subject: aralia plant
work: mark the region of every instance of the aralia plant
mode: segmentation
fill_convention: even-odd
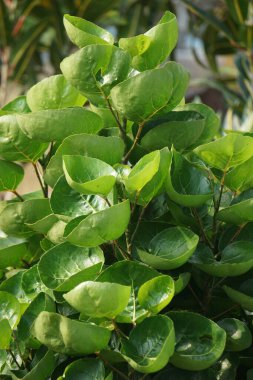
[[[111,33],[85,20],[66,15],[64,23],[69,39],[80,48],[60,63],[62,74],[49,77],[34,85],[27,93],[2,108],[0,120],[0,190],[15,193],[13,199],[0,203],[0,271],[0,361],[1,379],[45,380],[174,379],[240,379],[252,376],[253,250],[253,138],[251,134],[231,133],[220,137],[219,119],[209,107],[196,103],[185,104],[184,98],[189,80],[188,72],[180,64],[166,60],[177,43],[177,23],[174,14],[166,12],[157,25],[144,34],[129,38],[122,38],[116,43]],[[30,163],[34,168],[42,190],[20,196],[17,188],[25,174],[20,163]]]

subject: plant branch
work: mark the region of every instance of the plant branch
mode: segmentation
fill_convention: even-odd
[[[118,249],[122,255],[126,260],[129,260],[128,253],[124,251],[120,245],[118,244],[117,240],[114,240],[114,243],[115,245]]]
[[[21,201],[23,202],[24,200],[24,198],[15,190],[10,191],[17,196],[20,200]]]
[[[213,247],[212,243],[209,239],[206,234],[202,220],[199,215],[196,209],[194,208],[191,209],[191,210],[199,225],[202,237],[205,242],[209,247],[212,251],[214,247]]]
[[[214,199],[214,206],[213,225],[213,241],[214,249],[216,248],[217,244],[217,236],[218,232],[217,225],[217,217],[219,210],[221,202],[223,192],[224,188],[225,179],[226,175],[226,168],[221,179],[221,184],[219,194],[217,203],[216,204]]]
[[[201,308],[203,312],[205,309],[205,308],[203,304],[193,289],[189,283],[188,286],[188,287],[192,294],[194,298],[197,302]]]
[[[133,242],[135,236],[137,232],[141,221],[143,217],[146,210],[147,205],[144,207],[143,207],[141,211],[138,219],[137,222],[136,226],[131,237],[130,242],[130,249]]]
[[[126,154],[123,159],[123,163],[127,163],[128,159],[138,142],[143,129],[145,124],[145,122],[142,122],[139,126],[138,130],[133,143],[129,150]]]
[[[241,225],[240,225],[236,232],[235,233],[232,237],[229,242],[229,244],[233,242],[240,234],[243,228],[245,227],[246,223],[245,223]]]
[[[111,105],[110,101],[106,96],[106,99],[109,109],[111,112],[117,124],[120,131],[121,138],[122,138],[126,146],[127,140],[126,132],[125,130],[121,124],[119,119],[113,109]]]
[[[96,353],[97,357],[101,359],[105,364],[107,366],[115,372],[124,379],[127,380],[129,380],[127,376],[125,374],[115,367],[103,357],[100,353]]]
[[[21,371],[22,367],[22,365],[21,367],[17,360],[14,354],[11,349],[6,350],[9,352],[13,360],[17,366]]]
[[[213,317],[212,319],[216,319],[219,318],[227,313],[232,310],[236,308],[241,307],[237,304],[236,304],[222,312]]]
[[[47,191],[46,187],[44,187],[40,174],[37,167],[36,163],[32,163],[34,170],[39,182],[41,188],[45,198],[47,197]]]

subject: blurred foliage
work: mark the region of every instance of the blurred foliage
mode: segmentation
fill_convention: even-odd
[[[1,102],[4,104],[8,80],[15,80],[30,85],[36,82],[39,74],[53,74],[59,72],[59,64],[63,57],[69,54],[73,48],[67,38],[63,24],[63,14],[68,13],[92,21],[103,27],[112,29],[113,33],[119,36],[130,36],[148,29],[155,24],[165,9],[173,9],[171,2],[166,0],[94,0],[0,0],[0,55],[1,77]]]
[[[228,107],[228,111],[225,120],[225,129],[242,129],[248,131],[253,130],[253,119],[252,115],[253,109],[253,0],[209,0],[204,2],[199,0],[181,0],[186,6],[189,11],[190,19],[189,26],[193,35],[199,37],[202,41],[207,64],[203,62],[203,60],[197,49],[193,47],[193,54],[199,64],[212,70],[213,74],[213,79],[202,81],[203,83],[222,92]],[[219,64],[219,58],[232,55],[235,65],[232,69]]]

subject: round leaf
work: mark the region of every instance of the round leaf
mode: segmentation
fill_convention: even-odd
[[[224,284],[223,288],[228,297],[237,304],[241,306],[242,308],[253,312],[253,291],[252,293],[253,285],[253,280],[247,280],[240,285],[238,289],[235,289],[229,286],[225,285]]]
[[[233,318],[226,318],[218,322],[218,325],[225,330],[227,335],[226,342],[226,350],[229,351],[241,351],[251,346],[252,342],[252,336],[247,324],[237,319]]]
[[[230,206],[220,210],[217,216],[218,219],[229,224],[240,225],[253,221],[253,199],[248,199],[241,202],[235,203],[230,205]]]
[[[230,189],[235,192],[248,190],[248,189],[253,187],[253,173],[252,169],[253,163],[253,157],[251,157],[251,158],[240,165],[239,165],[233,169],[229,172],[227,174],[225,178],[225,185]]]
[[[209,367],[217,361],[224,351],[226,340],[226,335],[225,331],[212,321],[205,317],[191,312],[180,311],[178,312],[172,312],[168,313],[174,324],[176,335],[176,343],[175,352],[171,359],[171,363],[176,367],[192,371],[195,370],[197,371],[205,369]]]
[[[8,320],[9,323],[12,329],[16,326],[19,320],[20,316],[20,305],[16,298],[16,297],[11,294],[4,291],[0,291],[0,306],[1,304],[0,313],[0,321],[3,320]]]
[[[104,282],[102,283],[90,281],[86,281],[88,282],[83,282],[66,294],[64,296],[67,302],[74,308],[83,314],[92,317],[100,318],[105,317],[112,319],[114,318],[124,310],[128,304],[130,296],[131,287],[118,284]]]
[[[105,378],[105,371],[104,366],[102,361],[98,359],[81,359],[71,363],[71,364],[67,366],[64,372],[64,379],[69,380],[104,380]]]
[[[15,190],[20,183],[23,179],[24,175],[24,171],[22,167],[14,163],[5,161],[4,160],[0,160],[0,191],[10,191]]]

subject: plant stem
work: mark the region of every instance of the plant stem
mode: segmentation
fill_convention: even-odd
[[[47,191],[46,187],[44,187],[40,174],[37,167],[36,163],[32,163],[34,169],[40,185],[45,198],[47,197]]]
[[[15,190],[10,191],[17,196],[20,200],[21,201],[23,202],[24,200],[24,198]]]
[[[127,376],[125,374],[115,367],[109,362],[104,358],[103,357],[101,354],[97,353],[96,352],[97,357],[101,359],[105,364],[107,366],[110,368],[120,376],[124,379],[127,380],[129,380]]]
[[[126,132],[122,125],[121,124],[119,119],[113,109],[111,105],[110,101],[106,96],[105,100],[106,99],[109,109],[111,112],[117,124],[120,131],[120,135],[126,146],[127,142],[127,139]]]
[[[218,200],[216,205],[214,200],[214,206],[213,225],[213,241],[214,249],[218,248],[217,247],[217,237],[218,233],[217,222],[217,215],[219,211],[220,206],[223,192],[224,188],[224,184],[226,175],[226,168],[222,176],[220,190]]]
[[[203,304],[193,289],[190,284],[188,284],[188,288],[189,288],[193,296],[201,308],[203,312],[205,309]]]
[[[219,318],[230,311],[234,309],[239,307],[239,305],[237,304],[229,308],[219,314],[218,314],[211,319],[215,319]]]
[[[9,352],[12,357],[13,360],[20,370],[22,369],[22,368],[18,362],[14,354],[11,349],[6,350]]]
[[[130,242],[130,248],[131,250],[131,246],[133,242],[135,236],[137,232],[141,221],[143,217],[146,210],[147,205],[144,207],[143,207],[140,214],[135,228],[131,237]]]
[[[117,240],[114,240],[114,243],[115,245],[118,249],[122,255],[126,260],[130,260],[129,259],[127,252],[126,253],[118,243]]]
[[[127,163],[129,157],[137,144],[140,137],[140,136],[145,124],[145,122],[142,122],[139,126],[138,130],[133,143],[131,147],[124,157],[123,159],[123,163]]]
[[[212,251],[214,247],[213,246],[211,242],[207,236],[205,232],[205,231],[202,220],[199,215],[196,209],[195,208],[191,208],[192,212],[196,219],[199,225],[202,237],[203,237],[203,239],[210,248]]]
[[[229,242],[229,244],[235,240],[239,235],[244,227],[245,227],[246,223],[243,224],[239,226],[239,227],[235,233],[232,237]]]

